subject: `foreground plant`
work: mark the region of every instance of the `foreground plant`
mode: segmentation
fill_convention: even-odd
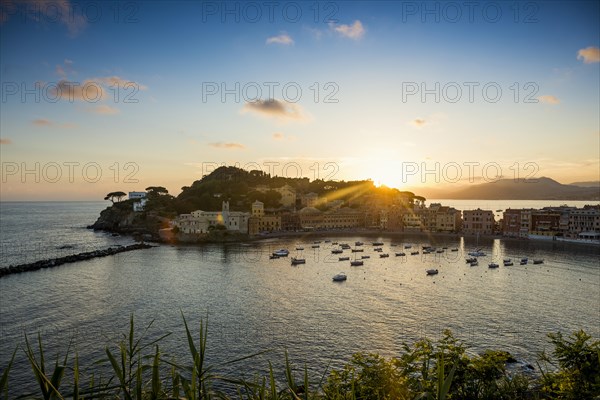
[[[547,334],[554,347],[552,357],[544,352],[540,355],[540,360],[546,367],[539,367],[542,372],[542,392],[554,398],[567,399],[591,399],[600,397],[600,341],[591,341],[591,336],[581,330],[572,334],[568,338],[564,338],[560,332]],[[548,364],[554,367],[554,372],[548,372]]]
[[[129,320],[129,330],[115,348],[105,348],[105,358],[85,369],[80,369],[78,353],[69,361],[70,343],[63,358],[58,356],[52,369],[47,365],[40,334],[36,349],[25,335],[24,353],[39,387],[39,395],[27,394],[18,398],[68,399],[124,399],[131,400],[154,399],[179,399],[198,400],[221,399],[276,400],[388,400],[418,399],[437,400],[466,399],[534,399],[542,398],[581,399],[600,398],[600,342],[594,341],[584,331],[575,332],[566,339],[559,333],[549,335],[554,350],[551,356],[542,353],[540,360],[544,365],[541,378],[535,381],[520,374],[509,374],[506,369],[506,363],[512,361],[510,354],[500,351],[488,351],[476,356],[467,355],[465,346],[447,330],[436,343],[424,338],[411,346],[404,344],[402,353],[396,358],[387,359],[377,354],[356,353],[342,368],[323,373],[320,380],[311,385],[307,364],[300,375],[293,367],[286,351],[283,368],[278,375],[269,361],[267,376],[257,376],[251,381],[238,377],[223,376],[217,372],[222,368],[264,353],[260,352],[218,365],[209,365],[207,361],[207,347],[208,327],[205,321],[200,321],[198,334],[195,338],[182,312],[189,358],[187,364],[181,364],[164,353],[158,345],[170,332],[148,341],[146,336],[154,321],[150,322],[139,336],[135,331],[133,316]],[[16,349],[0,378],[0,395],[7,399],[11,396],[8,377],[17,353]],[[220,388],[228,387],[227,393]]]

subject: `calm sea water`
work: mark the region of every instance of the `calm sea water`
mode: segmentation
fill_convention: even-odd
[[[117,244],[131,244],[133,240],[123,237],[113,237],[108,234],[87,229],[97,218],[100,212],[107,207],[108,202],[0,202],[0,247],[1,253],[0,268],[13,265],[69,255],[104,248]]]
[[[403,342],[411,343],[421,337],[439,338],[443,328],[449,328],[475,352],[490,348],[506,349],[525,362],[534,362],[537,352],[548,348],[546,333],[582,329],[600,338],[600,272],[598,248],[560,243],[529,241],[506,241],[455,237],[431,238],[424,236],[380,237],[390,258],[380,258],[370,243],[379,238],[359,236],[327,239],[350,243],[359,240],[365,241],[365,255],[371,256],[362,267],[352,267],[331,254],[331,244],[322,242],[317,250],[310,247],[314,238],[273,239],[249,245],[163,246],[153,249],[130,252],[40,271],[14,275],[0,279],[0,368],[4,368],[17,344],[23,343],[24,332],[31,336],[41,332],[50,359],[65,351],[71,339],[84,366],[104,357],[104,345],[113,346],[127,330],[129,317],[133,313],[139,328],[155,319],[148,338],[171,332],[161,346],[167,354],[187,361],[181,311],[195,326],[201,318],[209,317],[209,362],[217,363],[266,349],[273,351],[222,370],[248,376],[268,368],[267,359],[281,370],[285,348],[296,365],[303,368],[305,362],[318,378],[326,368],[342,365],[356,351],[372,351],[388,356],[397,355]],[[122,239],[83,229],[95,220],[104,203],[2,203],[2,266],[31,258],[10,248],[22,242],[49,249],[72,243],[76,252],[103,247]],[[16,394],[28,391],[34,381],[22,352],[11,376],[11,387]],[[401,257],[393,256],[407,243],[415,248],[425,245],[457,247],[459,252]],[[268,260],[268,255],[277,248],[290,248],[292,257],[298,244],[303,245],[307,264],[291,267],[288,259]],[[545,259],[545,264],[487,269],[487,263],[509,257],[517,260],[524,256]],[[476,268],[463,262],[467,252],[477,246],[487,253]],[[331,277],[341,271],[348,273],[347,282],[333,283]],[[436,277],[426,276],[425,270],[434,267],[441,271]]]

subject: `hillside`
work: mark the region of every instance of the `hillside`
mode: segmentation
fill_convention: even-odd
[[[472,185],[458,189],[449,188],[445,189],[421,189],[420,192],[429,199],[469,199],[492,200],[600,200],[600,190],[598,186],[594,187],[587,187],[562,184],[550,178],[544,177],[535,179],[525,180],[502,179],[494,182]]]

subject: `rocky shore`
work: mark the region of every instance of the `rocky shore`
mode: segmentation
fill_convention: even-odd
[[[32,263],[22,264],[5,268],[0,268],[0,277],[18,273],[32,271],[59,266],[67,263],[71,263],[102,257],[113,255],[124,252],[155,247],[155,246],[144,243],[138,243],[127,246],[111,247],[105,249],[92,251],[56,258],[37,261]]]

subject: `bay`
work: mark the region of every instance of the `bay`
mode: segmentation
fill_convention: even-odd
[[[134,315],[138,329],[155,319],[148,340],[171,331],[160,347],[170,356],[187,360],[181,312],[197,330],[199,320],[209,318],[208,358],[214,364],[267,349],[272,352],[222,370],[227,373],[250,376],[268,369],[267,359],[283,371],[283,351],[287,349],[294,364],[302,369],[305,363],[318,378],[326,368],[340,367],[356,351],[376,352],[388,357],[399,354],[403,342],[411,343],[421,337],[438,338],[447,327],[475,353],[490,348],[505,349],[524,362],[534,363],[538,352],[549,348],[546,336],[548,332],[584,330],[598,339],[600,335],[600,277],[599,248],[565,243],[465,238],[458,236],[430,237],[426,235],[367,236],[353,235],[326,239],[353,244],[357,240],[365,242],[365,254],[371,256],[362,267],[352,267],[331,254],[332,245],[323,241],[317,249],[310,248],[315,237],[272,239],[250,244],[187,246],[162,245],[153,249],[130,252],[40,271],[13,275],[0,279],[0,324],[2,332],[0,367],[5,367],[16,345],[23,343],[23,336],[41,333],[49,355],[64,353],[71,339],[84,366],[103,357],[105,345],[114,347],[127,330],[130,315]],[[107,203],[17,203],[6,209],[2,202],[2,265],[7,265],[3,249],[8,248],[12,263],[19,261],[19,252],[10,250],[11,244],[29,240],[35,246],[51,249],[61,245],[60,238],[80,249],[105,246],[128,239],[85,230]],[[35,386],[32,374],[22,354],[10,377],[11,390],[22,394]],[[544,264],[487,269],[487,263],[508,257],[517,260],[524,257],[545,259]],[[426,245],[449,247],[444,253],[401,257],[394,257],[406,244],[418,249]],[[269,260],[268,254],[281,247],[306,258],[306,265],[291,266],[288,258]],[[463,260],[476,245],[488,254],[473,268]],[[390,258],[379,258],[370,242],[381,240]],[[349,276],[344,283],[333,283],[331,277],[342,270]],[[432,277],[424,274],[427,268],[439,268],[440,274]],[[296,245],[301,245],[307,250],[295,252]]]

